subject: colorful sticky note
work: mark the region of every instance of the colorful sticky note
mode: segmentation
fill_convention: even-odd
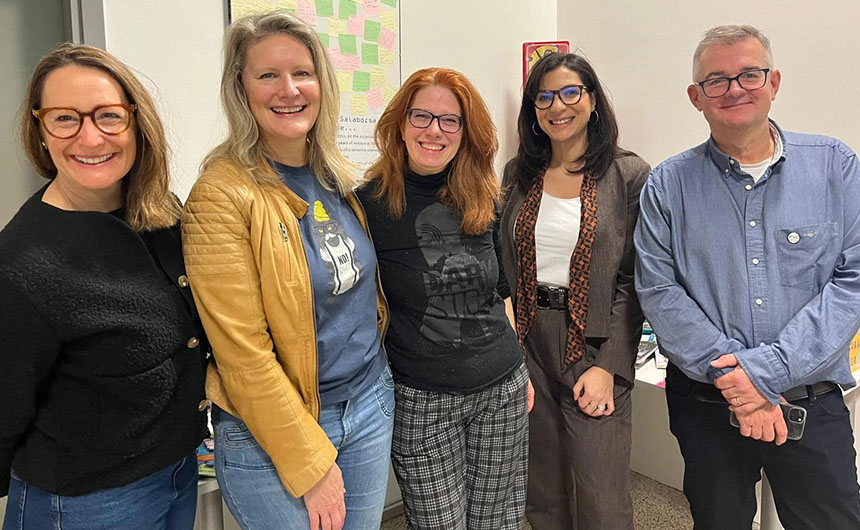
[[[397,17],[397,13],[393,11],[385,11],[380,16],[380,20],[383,27],[388,29],[392,31],[396,31],[398,26]]]
[[[394,56],[392,51],[383,48],[379,48],[378,51],[378,64],[389,66],[394,64]]]
[[[298,18],[302,20],[306,23],[310,25],[316,25],[316,14],[315,10],[314,5],[306,1],[302,0],[298,0],[297,5],[296,13]]]
[[[386,105],[388,105],[395,95],[397,91],[389,85],[386,84],[383,90],[383,94],[384,100]]]
[[[342,19],[348,19],[349,16],[357,14],[357,6],[353,0],[340,0],[339,4],[338,15]]]
[[[370,88],[370,73],[363,71],[354,71],[353,74],[353,83],[352,87],[353,91],[358,92],[367,92]]]
[[[364,0],[364,15],[367,17],[378,17],[381,11],[380,0]]]
[[[375,42],[379,39],[380,31],[381,26],[379,22],[371,20],[366,20],[364,28],[364,40],[371,42]]]
[[[390,50],[394,49],[395,39],[395,33],[387,28],[381,28],[379,35],[378,41],[379,45]]]
[[[352,94],[350,98],[350,113],[354,116],[363,116],[367,115],[367,100],[365,94]]]
[[[375,111],[381,108],[384,104],[384,99],[382,91],[382,87],[376,87],[368,92],[367,97],[367,101],[369,106],[372,111]]]
[[[396,8],[397,4],[397,0],[382,0],[382,3],[393,8]]]
[[[318,36],[324,48],[328,48],[329,44],[330,44],[329,35],[324,33],[318,33]]]
[[[316,12],[317,16],[324,17],[330,17],[334,15],[334,11],[333,0],[316,0]]]
[[[329,48],[327,51],[329,58],[333,68],[337,70],[342,68],[343,60],[342,55],[338,49],[334,48]]]
[[[341,92],[353,92],[353,72],[347,71],[337,71],[336,76],[339,88]]]
[[[370,67],[370,78],[371,86],[376,87],[380,87],[384,85],[386,81],[386,72],[383,67],[374,65]]]
[[[365,34],[365,22],[364,18],[358,15],[353,15],[349,17],[348,24],[348,33],[352,35],[356,35],[361,36]]]
[[[373,65],[379,64],[379,49],[376,44],[368,43],[362,43],[362,64],[366,64]]]
[[[269,0],[247,0],[243,2],[233,2],[231,5],[232,20],[236,20],[245,16],[272,11],[273,5]]]
[[[338,37],[339,47],[342,54],[346,54],[357,55],[357,51],[356,38],[354,35],[348,35],[340,34]]]
[[[347,34],[347,22],[338,18],[329,18],[328,25],[328,34],[333,35]]]
[[[277,10],[284,10],[291,11],[295,13],[297,8],[297,0],[277,0],[276,7]]]
[[[342,55],[342,64],[341,68],[345,70],[358,70],[360,66],[359,57],[356,55]]]

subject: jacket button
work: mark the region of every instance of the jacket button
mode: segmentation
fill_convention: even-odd
[[[206,399],[200,401],[197,408],[198,412],[204,412],[207,408],[210,402]]]
[[[191,337],[187,342],[187,347],[191,349],[195,348],[199,345],[200,341],[197,337]]]
[[[188,287],[189,283],[189,279],[186,275],[182,275],[178,277],[177,282],[179,286],[183,288]]]

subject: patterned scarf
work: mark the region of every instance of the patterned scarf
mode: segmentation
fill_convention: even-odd
[[[569,325],[563,370],[573,361],[581,358],[585,350],[585,329],[587,321],[590,280],[590,263],[592,255],[592,247],[597,224],[597,205],[595,180],[588,175],[584,175],[580,191],[581,205],[581,221],[578,239],[570,261],[570,295],[568,305],[571,321]],[[521,345],[534,323],[537,309],[537,292],[535,242],[535,227],[544,187],[544,172],[535,179],[518,213],[515,231],[515,240],[518,264],[518,270],[516,316],[517,332]]]

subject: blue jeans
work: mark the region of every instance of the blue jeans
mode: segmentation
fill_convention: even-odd
[[[343,530],[365,530],[379,527],[385,500],[393,424],[394,402],[393,381],[390,370],[387,366],[372,385],[353,399],[323,407],[320,416],[320,425],[338,451],[336,462],[342,473],[345,489],[346,516]],[[243,421],[213,406],[213,424],[215,432],[215,466],[217,479],[227,506],[243,530],[286,529],[297,530],[309,528],[309,518],[303,498],[295,498],[286,491],[271,460],[251,434]]]
[[[98,491],[80,496],[62,496],[53,494],[21,481],[13,474],[11,479],[3,530],[191,530],[194,523],[197,501],[197,472],[196,455],[190,455],[171,466],[127,485]]]

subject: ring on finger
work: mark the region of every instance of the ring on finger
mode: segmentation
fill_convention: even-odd
[[[734,398],[734,399],[737,406],[742,406],[742,403],[739,397],[738,397]]]
[[[596,411],[600,411],[602,412],[607,410],[608,409],[608,405],[607,404],[604,404],[600,405],[596,405],[595,408]]]

